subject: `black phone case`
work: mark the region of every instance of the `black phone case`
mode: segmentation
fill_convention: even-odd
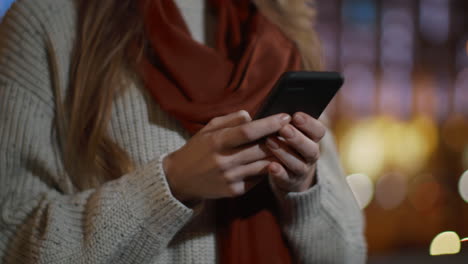
[[[302,71],[285,72],[279,79],[265,101],[259,109],[254,119],[258,119],[280,113],[287,113],[291,115],[297,112],[303,112],[308,114],[315,118],[319,118],[322,113],[340,88],[344,81],[343,77],[337,72],[324,72]]]

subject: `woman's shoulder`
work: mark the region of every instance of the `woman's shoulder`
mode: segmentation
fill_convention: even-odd
[[[0,25],[0,84],[0,88],[11,87],[22,90],[52,106],[53,94],[51,87],[51,73],[56,74],[66,81],[73,45],[76,35],[76,21],[77,15],[76,0],[16,0],[5,15]],[[52,58],[57,65],[57,72],[52,72],[51,62]]]

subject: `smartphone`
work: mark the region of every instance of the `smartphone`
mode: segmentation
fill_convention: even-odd
[[[257,112],[254,119],[260,119],[272,115],[280,113],[287,113],[292,115],[296,112],[304,112],[317,119],[318,119],[327,106],[343,84],[344,80],[340,73],[336,72],[293,71],[283,73]]]

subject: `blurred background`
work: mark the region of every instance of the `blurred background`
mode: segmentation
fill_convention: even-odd
[[[318,27],[326,57],[327,69],[342,72],[346,79],[345,84],[329,111],[332,126],[334,130],[343,164],[349,176],[348,180],[366,216],[370,263],[468,263],[468,244],[460,241],[468,235],[468,133],[468,0],[329,0],[317,2],[318,12]],[[450,253],[454,255],[431,256],[430,248],[433,254]],[[456,233],[441,233],[449,230]]]
[[[0,22],[1,20],[1,19],[6,12],[7,10],[14,1],[15,0],[0,0]]]
[[[349,175],[347,179],[360,205],[365,212],[367,224],[366,234],[369,248],[369,263],[468,263],[468,242],[461,242],[468,235],[468,0],[328,0],[316,1],[319,12],[318,27],[327,61],[327,69],[342,72],[346,80],[344,87],[329,108],[330,125],[334,130],[343,164]],[[0,0],[0,19],[10,5],[14,0]],[[433,256],[441,253],[451,253],[451,255]]]

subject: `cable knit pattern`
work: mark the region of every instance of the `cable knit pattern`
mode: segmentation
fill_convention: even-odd
[[[73,0],[18,0],[5,16],[0,27],[0,263],[216,263],[215,219],[212,201],[207,201],[195,208],[188,208],[172,196],[161,165],[165,155],[183,146],[189,137],[177,121],[164,113],[141,86],[136,82],[114,102],[109,130],[111,137],[126,150],[137,165],[136,170],[115,180],[106,183],[98,188],[81,192],[76,191],[64,170],[54,123],[55,109],[52,76],[58,76],[60,87],[67,87],[72,49],[76,35],[76,7]],[[364,263],[366,258],[362,216],[346,183],[333,146],[332,137],[328,135],[322,144],[322,156],[318,165],[318,184],[305,193],[291,193],[284,197],[278,196],[284,233],[298,263]]]

